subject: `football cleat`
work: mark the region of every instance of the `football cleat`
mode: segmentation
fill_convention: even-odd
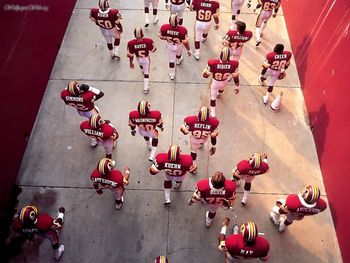
[[[121,201],[121,203],[117,204],[116,202],[115,207],[116,210],[120,210],[122,207],[124,202],[124,198],[122,196]]]
[[[198,60],[200,59],[200,55],[199,52],[195,52],[193,55],[197,61]]]
[[[258,47],[261,43],[261,41],[259,40],[257,41],[256,42],[256,47]]]
[[[158,23],[159,19],[158,15],[157,17],[156,15],[153,19],[153,23],[154,25]]]
[[[97,141],[95,139],[91,139],[90,146],[94,148],[95,147],[97,146]]]
[[[210,116],[214,118],[216,117],[215,107],[211,107]]]
[[[118,59],[119,61],[120,58],[118,50],[114,50],[114,59]]]
[[[144,88],[144,94],[147,94],[149,92],[150,88],[149,86],[145,87]]]
[[[169,76],[171,80],[174,80],[175,76],[175,74],[171,72],[169,72]]]
[[[174,190],[175,189],[181,188],[180,187],[182,183],[183,182],[175,182],[174,186]]]
[[[206,42],[207,38],[208,37],[202,37],[201,41],[202,43]]]
[[[176,64],[179,65],[180,65],[183,59],[182,55],[181,57],[176,59]]]
[[[246,205],[247,201],[247,197],[243,197],[241,201],[241,203],[244,207]]]
[[[167,200],[164,200],[163,204],[166,206],[170,205],[171,204],[171,200],[169,199],[165,199]]]
[[[281,217],[279,221],[279,226],[278,230],[281,234],[284,230],[285,232],[285,230],[287,226],[283,223],[285,222],[285,218],[283,217]]]
[[[210,227],[212,223],[212,219],[209,218],[209,211],[206,211],[205,216],[205,225],[208,229]]]
[[[263,96],[262,99],[264,104],[266,105],[268,101],[268,100],[267,96]]]
[[[144,27],[146,27],[146,29],[149,25],[149,19],[147,19],[146,18]]]
[[[54,250],[54,258],[55,260],[59,260],[62,256],[64,252],[64,245],[60,245],[58,249]]]
[[[260,75],[258,78],[258,80],[261,85],[261,86],[265,86],[265,79]]]

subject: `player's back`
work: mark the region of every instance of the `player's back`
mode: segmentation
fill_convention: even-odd
[[[212,73],[214,79],[218,81],[223,81],[228,79],[231,75],[231,74],[235,73],[238,67],[239,63],[238,61],[233,60],[225,61],[225,62],[218,59],[208,60],[208,65],[211,73]]]
[[[116,9],[109,9],[105,11],[101,11],[100,9],[96,8],[92,8],[90,13],[91,17],[95,20],[96,25],[97,25],[102,28],[107,29],[111,29],[115,27],[116,26],[116,22],[119,18],[119,11]]]
[[[235,257],[248,258],[262,258],[267,256],[269,251],[269,244],[267,240],[262,237],[257,237],[254,243],[252,243],[248,245],[245,241],[243,236],[239,234],[238,235],[234,234],[235,235],[228,236],[225,243],[227,249],[230,255]]]
[[[211,17],[219,11],[220,4],[216,1],[200,0],[193,0],[192,6],[196,12],[196,20],[204,22],[208,22],[211,21]]]

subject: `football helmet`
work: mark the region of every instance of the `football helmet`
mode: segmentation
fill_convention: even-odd
[[[202,106],[199,110],[198,114],[197,117],[198,115],[198,120],[202,122],[204,122],[208,120],[209,116],[209,110],[207,106]]]
[[[157,263],[168,263],[168,260],[166,256],[157,256],[154,262]]]
[[[107,10],[110,6],[109,4],[109,0],[99,0],[99,8],[103,11]]]
[[[147,116],[149,114],[150,110],[150,105],[148,101],[140,101],[138,104],[138,108],[137,108],[140,115],[145,116]]]
[[[258,153],[254,153],[250,155],[250,157],[249,162],[252,167],[256,169],[260,167],[263,160],[261,154]]]
[[[243,236],[245,240],[245,241],[250,242],[254,242],[256,238],[258,235],[258,231],[257,227],[254,222],[249,221],[244,224],[241,225],[240,230],[240,231]]]
[[[179,20],[178,15],[176,14],[172,14],[169,19],[169,24],[173,27],[174,27],[178,26]]]
[[[171,145],[168,150],[168,160],[172,162],[178,161],[180,158],[181,150],[179,146],[175,145]]]
[[[101,116],[102,115],[96,114],[94,114],[90,116],[89,120],[89,124],[92,128],[97,129],[95,128],[100,128],[102,124],[103,120]]]
[[[317,202],[320,197],[320,192],[319,188],[315,185],[308,185],[300,189],[299,194],[302,196],[306,203],[311,204]]]
[[[97,169],[100,174],[107,175],[115,166],[115,161],[111,159],[105,158],[104,158],[100,160],[97,165]]]
[[[226,179],[222,172],[218,171],[217,170],[211,178],[211,183],[215,189],[219,189],[224,187],[224,186]]]
[[[36,223],[37,219],[38,212],[38,208],[35,206],[26,206],[22,208],[19,213],[19,218],[22,223],[28,225],[32,225]]]
[[[223,62],[225,62],[229,61],[230,55],[230,49],[228,47],[224,47],[220,52],[220,60]]]
[[[67,86],[67,89],[70,96],[76,96],[80,94],[81,92],[81,84],[77,81],[70,81]]]
[[[140,39],[141,39],[145,36],[144,35],[143,31],[141,27],[136,27],[134,30],[134,34],[135,38]]]

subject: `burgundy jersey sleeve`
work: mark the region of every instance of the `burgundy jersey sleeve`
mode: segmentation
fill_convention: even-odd
[[[185,173],[190,170],[190,169],[193,164],[193,160],[191,156],[191,155],[182,154],[181,157],[181,164],[183,172]]]
[[[113,133],[117,132],[116,131],[116,129],[108,124],[103,124],[101,128],[101,129],[103,133],[103,139],[106,140],[113,136]]]
[[[240,174],[244,175],[248,175],[251,168],[250,163],[249,165],[249,161],[245,160],[240,161],[237,165],[237,170],[238,170]]]
[[[187,38],[188,33],[187,29],[183,26],[179,26],[179,38],[182,42],[186,40]]]
[[[160,32],[161,36],[167,37],[167,30],[168,30],[170,25],[168,24],[163,24],[160,29]]]
[[[164,169],[164,165],[167,160],[167,154],[165,153],[161,153],[157,155],[155,161],[155,165],[158,170],[162,170]]]
[[[294,212],[296,212],[301,205],[299,198],[297,194],[290,194],[292,195],[288,195],[286,199],[286,205],[289,211]]]
[[[127,51],[131,54],[135,54],[135,51],[133,43],[134,45],[134,41],[132,40],[128,42],[127,47]]]
[[[210,60],[208,60],[207,68],[208,70],[209,71],[214,74],[215,72],[216,66],[219,61],[215,59],[216,60],[212,59]]]
[[[80,125],[80,127],[81,131],[85,133],[85,129],[91,129],[90,124],[89,126],[89,121],[83,121]]]
[[[189,116],[184,119],[184,124],[187,130],[189,131],[193,131],[194,125],[194,124],[196,121],[196,116]]]
[[[139,115],[138,111],[134,110],[135,111],[131,111],[129,114],[129,122],[134,125],[137,125],[136,121],[135,123],[135,118],[136,120],[139,116]]]
[[[109,177],[113,182],[117,183],[117,186],[123,186],[123,173],[122,175],[121,171],[117,170],[113,170],[109,173]]]
[[[95,178],[99,178],[100,176],[100,174],[96,168],[91,174],[90,178],[94,183]]]
[[[219,125],[219,120],[215,118],[211,117],[209,117],[209,123],[211,126],[211,132],[214,132],[216,129],[217,131],[217,129]]]
[[[161,121],[162,118],[161,113],[160,111],[154,110],[155,111],[150,111],[150,116],[152,120],[154,117],[155,121],[154,123],[152,121],[152,125],[153,123],[154,125],[154,127],[155,129],[157,124],[158,125]]]
[[[155,47],[154,42],[152,39],[148,38],[146,38],[145,41],[147,44],[147,48],[148,52],[147,55],[154,50]]]
[[[219,12],[220,5],[219,2],[213,1],[211,1],[212,5],[211,12],[212,10],[212,14],[215,14]]]
[[[90,14],[91,18],[94,18],[92,19],[96,20],[98,19],[98,15],[99,9],[98,8],[93,8],[90,10]]]
[[[273,52],[271,52],[267,54],[266,59],[269,64],[272,64],[274,60],[275,53]]]
[[[20,233],[22,229],[22,222],[18,219],[20,218],[14,218],[13,222],[12,223],[12,229],[16,232]]]
[[[53,224],[53,219],[50,215],[46,214],[39,214],[37,218],[37,221],[36,226],[40,232],[44,233],[45,232],[50,231]]]

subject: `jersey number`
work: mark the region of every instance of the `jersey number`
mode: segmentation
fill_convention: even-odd
[[[221,81],[224,80],[228,79],[231,75],[231,73],[223,73],[225,74],[218,72],[214,74],[214,79],[217,80]]]
[[[212,14],[210,10],[199,10],[198,13],[198,19],[200,20],[209,21],[211,20],[211,16]]]
[[[112,23],[110,21],[106,20],[97,20],[98,25],[103,28],[108,29],[109,29],[113,28]]]
[[[206,202],[209,204],[222,204],[224,199],[226,198],[216,197],[207,197],[209,198],[205,198]]]
[[[204,131],[200,130],[196,130],[192,132],[193,136],[197,139],[203,139],[207,137],[211,132],[212,131]]]
[[[166,38],[168,43],[170,43],[174,45],[180,45],[181,43],[180,39],[178,38],[172,37],[168,37]]]
[[[266,11],[271,11],[276,7],[276,3],[266,2],[265,2],[263,6],[263,10]]]
[[[154,125],[150,124],[140,124],[139,126],[141,130],[147,131],[151,131],[154,130]]]
[[[89,109],[82,104],[69,103],[68,105],[69,105],[81,111],[85,111]]]
[[[273,62],[270,67],[271,67],[271,69],[277,70],[281,70],[286,65],[286,61],[284,60],[277,60],[273,61]]]
[[[229,47],[234,48],[232,49],[237,49],[242,47],[244,44],[245,43],[235,42],[233,43],[229,43]]]
[[[164,172],[169,175],[174,176],[180,176],[182,175],[182,171],[180,170],[165,169],[164,168]]]

